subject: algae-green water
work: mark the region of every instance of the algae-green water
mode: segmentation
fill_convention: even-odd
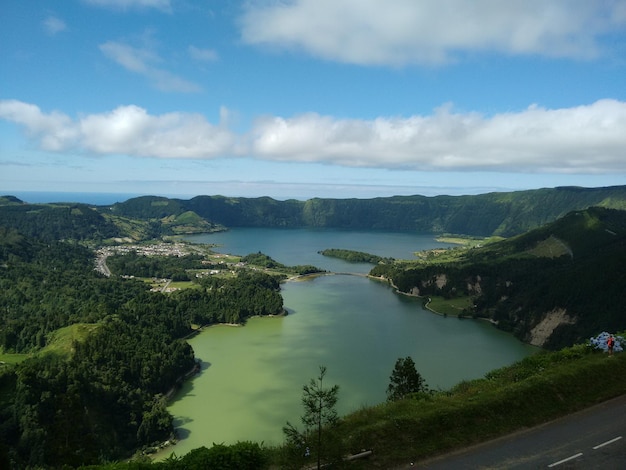
[[[327,275],[307,281],[283,283],[282,293],[289,315],[285,317],[251,318],[245,326],[213,326],[189,341],[202,364],[201,373],[185,383],[170,405],[180,439],[178,445],[168,448],[163,456],[175,451],[178,456],[200,446],[249,440],[272,445],[283,441],[282,427],[288,421],[300,427],[302,386],[318,375],[320,365],[327,366],[326,385],[339,385],[338,411],[342,414],[384,401],[389,378],[397,358],[411,356],[428,385],[434,389],[447,389],[462,380],[481,377],[490,370],[513,363],[536,350],[485,322],[438,316],[422,309],[420,299],[399,295],[384,283],[355,275]],[[223,250],[242,254],[261,251],[286,264],[318,264],[322,261],[342,272],[367,272],[368,267],[326,259],[317,259],[320,243],[328,248],[343,248],[384,254],[390,235],[392,242],[389,251],[400,251],[407,247],[419,246],[415,250],[439,246],[431,237],[402,234],[366,233],[370,247],[364,245],[359,233],[290,231],[266,229],[241,229],[222,236]],[[250,237],[251,250],[245,252],[228,246],[228,235],[236,239]],[[280,245],[293,254],[288,263],[280,255]],[[205,236],[193,240],[211,243],[215,238]],[[297,252],[302,252],[302,259],[317,260],[317,263],[298,261]],[[264,239],[276,249],[272,254],[263,244]],[[298,234],[310,241],[299,244]]]

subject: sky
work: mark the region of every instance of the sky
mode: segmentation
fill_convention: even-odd
[[[398,195],[457,195],[563,186],[599,187],[626,184],[626,0],[63,0],[1,0],[0,7],[0,194],[15,194],[24,191],[148,194],[181,197],[200,195],[288,198],[368,198]]]

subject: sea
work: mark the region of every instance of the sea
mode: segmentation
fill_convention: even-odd
[[[9,195],[14,196],[23,201],[29,203],[42,203],[73,202],[94,205],[110,205],[119,202],[123,202],[129,199],[146,195],[137,193],[110,193],[88,192],[55,192],[33,191],[22,191],[0,190],[0,195],[5,196]],[[185,198],[187,197],[178,195],[165,197],[172,197]]]

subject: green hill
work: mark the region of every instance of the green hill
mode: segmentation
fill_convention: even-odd
[[[14,196],[7,195],[5,196],[0,196],[0,205],[21,204],[24,202]]]
[[[621,330],[626,324],[626,313],[620,300],[626,286],[626,212],[595,207],[582,211],[575,211],[552,223],[513,238],[464,251],[456,251],[442,263],[436,257],[425,261],[379,265],[372,270],[371,275],[388,278],[402,292],[428,297],[435,296],[451,299],[472,299],[463,315],[491,319],[503,330],[510,331],[524,341],[551,349],[555,349],[581,341],[601,329]]]
[[[0,198],[0,226],[6,229],[13,229],[18,231],[23,235],[48,241],[69,239],[76,240],[98,240],[120,236],[120,231],[114,224],[93,207],[84,204],[72,203],[46,204],[27,204],[7,196]]]
[[[195,331],[196,325],[243,322],[253,315],[277,315],[285,312],[276,277],[249,269],[232,276],[193,277],[195,287],[169,293],[150,291],[150,285],[131,276],[105,276],[94,269],[94,250],[74,241],[48,241],[26,237],[15,230],[0,227],[0,468],[75,468],[81,465],[126,458],[139,448],[169,439],[173,430],[173,419],[166,409],[166,395],[197,367],[192,348],[184,339]],[[203,256],[193,255],[166,258],[169,268],[184,270],[187,263],[203,268]],[[160,259],[144,257],[148,261]]]
[[[177,216],[185,211],[181,201],[177,199],[169,199],[164,197],[152,196],[141,196],[143,197],[132,198],[124,202],[114,204],[110,208],[111,213],[137,219],[161,219],[172,215]]]
[[[10,196],[0,197],[0,227],[16,230],[23,235],[49,241],[66,239],[73,240],[98,242],[114,238],[129,238],[135,240],[159,238],[164,235],[171,235],[195,233],[204,233],[223,229],[181,206],[176,200],[149,196],[130,200],[124,203],[105,208],[76,203],[28,204]]]
[[[583,210],[593,206],[626,210],[626,185],[602,188],[560,187],[556,188],[462,196],[402,196],[368,199],[328,199],[316,198],[305,201],[289,200],[280,202],[269,197],[251,198],[236,198],[220,196],[198,196],[188,200],[151,196],[144,196],[107,206],[91,206],[83,204],[26,204],[11,196],[0,197],[0,226],[14,228],[27,235],[47,239],[103,240],[109,238],[127,237],[136,240],[156,238],[167,235],[209,232],[231,227],[303,227],[401,231],[424,233],[511,237],[551,222],[572,211]]]
[[[305,201],[288,200],[278,201],[268,197],[254,198],[235,198],[220,196],[199,196],[186,200],[151,197],[136,198],[110,207],[111,213],[127,217],[138,217],[144,219],[157,219],[192,211],[204,219],[214,224],[229,227],[325,227],[366,230],[412,231],[422,233],[451,233],[480,236],[498,235],[508,237],[519,234],[557,219],[572,211],[596,206],[626,210],[626,185],[603,188],[588,188],[568,187],[464,196],[400,196],[370,199],[328,199],[316,198]]]

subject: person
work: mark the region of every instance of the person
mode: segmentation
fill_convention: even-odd
[[[607,345],[609,356],[611,356],[613,355],[613,351],[615,339],[614,339],[613,335],[610,335],[607,340]]]

